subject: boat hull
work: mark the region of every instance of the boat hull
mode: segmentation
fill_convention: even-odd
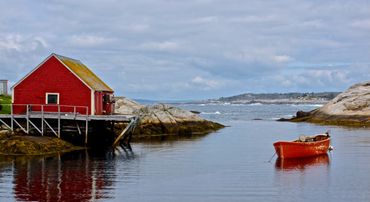
[[[326,154],[329,148],[330,144],[330,137],[328,137],[324,139],[319,141],[309,142],[299,142],[295,141],[289,142],[280,141],[273,144],[276,152],[279,158],[297,158],[315,156],[319,155]]]

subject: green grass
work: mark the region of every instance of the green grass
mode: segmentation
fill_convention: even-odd
[[[10,114],[11,112],[10,105],[8,104],[11,104],[11,96],[8,96],[0,95],[0,114]]]

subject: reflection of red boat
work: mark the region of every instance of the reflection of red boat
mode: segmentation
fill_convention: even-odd
[[[273,144],[275,148],[277,154],[279,158],[295,158],[312,156],[321,155],[327,153],[330,143],[330,137],[328,133],[324,134],[320,134],[315,136],[302,136],[297,140],[289,142],[284,141],[280,141]]]
[[[327,165],[329,164],[329,158],[328,154],[325,154],[317,156],[302,158],[291,158],[285,159],[277,158],[275,163],[275,167],[279,169],[288,170],[299,170],[304,169],[310,166],[314,166]]]

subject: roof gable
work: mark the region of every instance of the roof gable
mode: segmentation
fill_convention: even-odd
[[[85,65],[78,60],[59,55],[53,53],[49,56],[41,63],[25,76],[15,84],[12,86],[12,90],[13,89],[20,83],[40,67],[53,56],[59,61],[77,77],[86,85],[91,89],[97,91],[105,91],[112,92],[114,91],[95,74]]]
[[[91,71],[88,67],[78,60],[55,54],[53,55],[67,67],[86,84],[91,88],[96,91],[104,91],[113,92],[113,90],[95,74]]]

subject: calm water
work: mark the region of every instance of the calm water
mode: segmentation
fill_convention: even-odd
[[[288,116],[298,110],[309,110],[318,106],[270,105],[182,105],[181,107],[202,112],[202,116],[230,126],[208,136],[169,142],[134,144],[132,152],[120,151],[94,154],[86,151],[41,158],[0,158],[0,201],[177,201],[290,201],[370,201],[370,131],[366,129],[356,129],[298,123],[275,122],[274,118]],[[289,140],[297,138],[301,134],[310,134],[324,132],[330,129],[332,134],[332,145],[336,148],[330,155],[296,161],[277,161],[275,157],[269,164],[268,160],[274,153],[272,142],[284,139]]]

